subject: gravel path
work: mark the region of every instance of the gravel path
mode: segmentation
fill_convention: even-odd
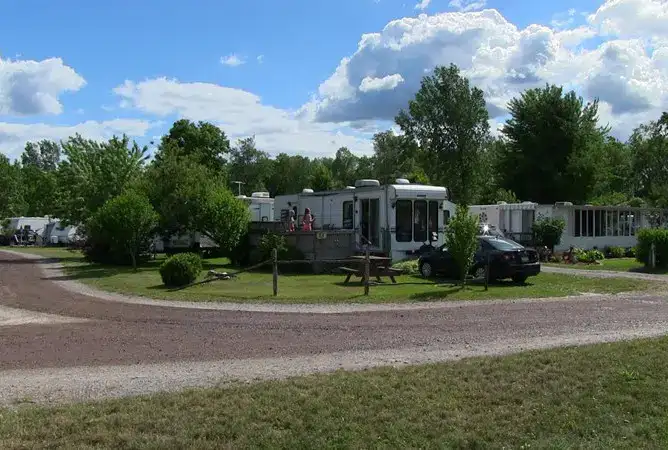
[[[420,363],[483,354],[500,354],[527,349],[579,344],[664,334],[668,331],[668,303],[664,296],[644,294],[586,297],[563,299],[481,302],[453,302],[423,305],[393,305],[386,310],[351,311],[347,310],[280,312],[188,308],[171,302],[164,304],[120,301],[83,294],[68,283],[50,281],[37,261],[0,252],[0,307],[87,320],[79,323],[35,323],[0,327],[0,402],[7,404],[28,397],[33,401],[55,402],[137,394],[189,386],[212,385],[219,381],[275,378],[340,368],[362,368],[391,363]]]
[[[652,281],[668,282],[668,275],[655,274],[651,274],[636,272],[608,271],[604,270],[591,270],[568,268],[541,265],[541,272],[566,274],[589,277],[600,278],[625,278],[638,279]]]

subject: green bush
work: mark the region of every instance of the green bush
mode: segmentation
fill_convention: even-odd
[[[393,265],[392,268],[399,270],[401,270],[404,274],[409,275],[418,275],[419,273],[418,264],[418,260],[414,259],[415,260],[407,260],[401,261]]]
[[[180,253],[168,258],[160,267],[160,275],[165,286],[172,287],[178,287],[185,286],[194,282],[202,271],[203,267],[201,257],[194,253]]]
[[[560,218],[554,218],[544,217],[536,220],[532,227],[532,231],[535,245],[540,246],[544,246],[548,248],[553,252],[554,251],[554,247],[560,243],[562,235],[566,225],[564,220]]]
[[[586,263],[593,263],[597,261],[602,260],[605,258],[604,254],[600,250],[592,249],[594,250],[582,251],[577,257],[578,261]]]
[[[616,246],[611,246],[606,249],[606,257],[609,258],[621,258],[625,256],[626,252],[624,248]]]
[[[637,252],[636,247],[630,247],[625,250],[625,256],[631,258],[636,258],[636,256]]]
[[[284,236],[271,232],[266,232],[261,238],[258,246],[262,256],[263,260],[268,260],[272,258],[272,253],[273,249],[277,249],[279,258],[284,255],[287,250],[285,238]]]
[[[656,266],[662,268],[668,267],[668,229],[646,229],[638,230],[637,236],[636,259],[648,266],[650,263],[650,249],[653,242],[655,244],[656,258]]]

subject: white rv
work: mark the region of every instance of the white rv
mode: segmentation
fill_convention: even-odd
[[[244,195],[237,196],[237,198],[247,203],[251,214],[251,221],[257,222],[274,221],[274,206],[275,200],[271,198],[269,192],[253,192],[249,198]]]
[[[407,258],[429,240],[430,233],[437,233],[437,238],[433,245],[442,245],[444,227],[454,212],[455,205],[447,200],[447,191],[445,187],[411,184],[406,179],[397,179],[394,184],[381,186],[377,180],[358,180],[354,185],[338,191],[315,192],[307,188],[300,194],[277,196],[275,200],[275,221],[288,221],[290,209],[294,211],[298,230],[302,225],[302,219],[307,207],[315,219],[314,230],[341,229],[352,229],[356,231],[356,241],[360,248],[368,241],[371,252],[385,253],[395,261]]]

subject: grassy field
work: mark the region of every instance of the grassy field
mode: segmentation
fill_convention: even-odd
[[[633,258],[612,258],[600,261],[599,264],[576,264],[554,263],[544,264],[549,266],[581,269],[586,270],[594,270],[617,271],[626,272],[649,273],[666,274],[668,272],[664,270],[660,270],[652,271],[645,268],[644,264],[637,261]]]
[[[600,279],[545,273],[530,278],[525,285],[518,285],[509,281],[490,285],[488,292],[481,284],[472,285],[463,290],[449,283],[435,283],[419,277],[405,275],[397,278],[398,284],[387,283],[371,286],[369,297],[363,296],[363,287],[359,281],[344,285],[344,275],[280,275],[279,280],[279,295],[273,298],[271,273],[245,273],[236,278],[194,286],[181,290],[169,290],[163,286],[158,270],[161,259],[149,263],[134,273],[131,268],[109,267],[85,263],[79,254],[64,249],[42,248],[28,248],[21,251],[62,259],[66,264],[67,277],[105,290],[168,300],[209,301],[270,301],[280,303],[307,303],[340,302],[369,303],[399,301],[408,302],[440,299],[451,300],[478,300],[504,298],[532,298],[577,295],[583,293],[612,293],[661,289],[664,285],[643,280],[621,279]],[[206,269],[236,271],[228,267],[225,259],[208,259],[206,263]]]
[[[49,408],[30,406],[0,412],[0,448],[205,448],[596,448],[668,448],[668,348],[668,338],[576,348],[531,352],[500,358],[475,358],[452,363],[315,376],[231,387]]]

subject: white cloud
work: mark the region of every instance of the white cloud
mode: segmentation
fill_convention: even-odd
[[[421,2],[415,5],[415,9],[422,10],[424,10],[430,5],[431,1],[432,0],[421,0]]]
[[[334,125],[311,123],[306,115],[263,104],[260,97],[244,90],[231,88],[209,83],[184,83],[163,77],[139,82],[127,81],[113,90],[121,99],[121,107],[134,108],[146,113],[163,117],[174,116],[195,120],[209,121],[218,125],[233,139],[255,135],[259,147],[273,154],[279,153],[332,154],[341,146],[346,146],[353,151],[366,153],[372,150],[367,136],[357,136],[350,131],[344,133],[346,124]]]
[[[0,58],[0,115],[27,116],[45,114],[59,114],[64,110],[59,98],[61,94],[68,91],[77,91],[85,85],[85,80],[69,66],[65,65],[61,58],[51,58],[40,61],[28,60],[4,60]]]
[[[229,55],[221,58],[220,60],[221,64],[226,65],[232,67],[236,67],[245,64],[245,60],[241,57],[235,54],[231,54]]]
[[[483,9],[486,5],[486,0],[451,0],[448,5],[452,8],[462,12],[467,12],[479,10]]]
[[[262,64],[264,60],[264,55],[259,55],[258,57],[257,55],[257,59],[256,57],[258,63]]]
[[[401,108],[405,108],[419,88],[421,79],[437,65],[457,64],[470,81],[484,91],[492,119],[496,121],[505,119],[507,102],[525,89],[551,83],[574,89],[587,99],[599,98],[601,102],[601,118],[616,127],[615,134],[626,137],[631,129],[641,122],[657,118],[663,110],[668,109],[668,27],[667,2],[652,0],[610,0],[589,17],[584,25],[576,25],[577,11],[563,13],[567,23],[558,26],[530,25],[522,29],[511,23],[495,10],[446,13],[399,19],[388,23],[380,32],[362,35],[356,52],[343,58],[334,73],[320,85],[317,96],[304,107],[318,122],[329,123],[382,120],[391,120]],[[403,80],[385,91],[361,89],[362,85],[368,86],[371,80],[385,80],[390,77]],[[600,38],[603,32],[603,41],[596,47],[581,45],[591,38]]]
[[[51,125],[42,123],[30,124],[24,124],[0,122],[0,153],[4,153],[11,159],[17,158],[23,150],[26,142],[44,139],[57,140],[65,139],[77,133],[81,134],[83,137],[97,140],[108,139],[115,135],[126,134],[131,137],[140,137],[145,135],[148,130],[159,125],[159,123],[142,120],[128,119],[116,119],[107,121],[88,121],[70,126]]]
[[[403,77],[399,74],[393,74],[381,78],[365,77],[360,84],[359,90],[363,92],[371,92],[378,91],[391,90],[395,89],[398,85],[404,82]]]

